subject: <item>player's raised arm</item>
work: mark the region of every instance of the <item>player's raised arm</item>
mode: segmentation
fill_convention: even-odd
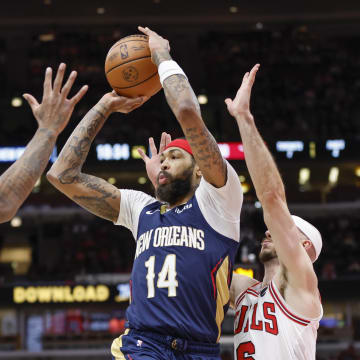
[[[302,290],[315,295],[318,300],[317,279],[312,264],[312,245],[310,241],[301,242],[303,234],[299,230],[289,212],[286,201],[284,186],[280,174],[272,157],[257,129],[252,115],[250,111],[250,99],[251,91],[259,65],[255,65],[250,73],[245,74],[242,84],[234,100],[225,99],[230,114],[235,117],[238,125],[243,143],[246,163],[256,191],[257,196],[263,207],[265,222],[271,235],[271,239],[274,243],[277,255],[281,265],[285,268],[289,285]]]
[[[116,112],[127,113],[142,105],[148,98],[142,97],[132,99],[118,96],[115,92],[111,92],[104,95],[96,105],[88,112],[75,129],[62,150],[57,160],[53,165],[47,174],[47,178],[55,187],[84,208],[98,216],[115,222],[118,218],[120,207],[120,193],[117,188],[101,178],[86,174],[82,172],[82,167],[87,157],[91,145],[96,135],[100,130],[111,113]]]
[[[196,97],[186,76],[179,66],[173,61],[169,53],[170,49],[168,41],[160,36],[156,33],[148,28],[139,27],[139,30],[149,36],[149,45],[151,52],[153,62],[158,66],[160,78],[165,93],[166,99],[170,107],[181,126],[186,138],[190,144],[196,163],[198,164],[204,178],[210,183],[216,187],[222,187],[226,182],[227,175],[225,162],[215,140],[205,125],[202,119],[199,104]]]
[[[67,124],[75,106],[87,91],[87,86],[82,87],[78,93],[70,99],[66,99],[69,93],[77,75],[75,71],[72,72],[64,86],[62,86],[66,65],[62,63],[58,69],[54,83],[52,85],[52,68],[46,68],[42,102],[39,104],[35,98],[29,94],[23,95],[29,104],[38,123],[38,128],[34,136],[28,144],[22,156],[4,172],[0,178],[0,223],[10,220],[16,213],[33,188],[36,182],[43,172],[48,162],[57,138]]]

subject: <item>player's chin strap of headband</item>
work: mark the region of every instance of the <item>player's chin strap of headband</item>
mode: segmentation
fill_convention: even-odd
[[[165,147],[164,151],[169,148],[172,147],[177,147],[182,149],[189,153],[189,154],[193,156],[193,154],[190,145],[186,139],[176,139],[172,141]]]
[[[292,217],[296,225],[307,237],[312,243],[314,247],[316,256],[315,260],[315,262],[320,254],[322,247],[322,238],[320,233],[317,229],[317,228],[305,220],[297,216],[293,215],[292,216]]]

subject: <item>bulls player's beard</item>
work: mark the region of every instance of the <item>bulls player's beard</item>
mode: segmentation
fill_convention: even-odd
[[[270,250],[272,251],[264,250],[266,251],[261,251],[259,255],[259,259],[262,264],[263,264],[269,261],[277,258],[277,255],[275,249]]]
[[[192,189],[191,179],[193,172],[194,166],[193,166],[186,170],[185,170],[181,177],[174,179],[167,171],[161,171],[168,179],[168,183],[164,184],[159,184],[155,192],[157,198],[161,201],[169,203],[170,205],[176,203],[186,196]]]

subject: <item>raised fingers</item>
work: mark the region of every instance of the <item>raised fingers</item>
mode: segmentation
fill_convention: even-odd
[[[249,80],[251,86],[254,83],[257,71],[259,70],[260,64],[256,64],[251,70],[249,76]]]
[[[65,99],[67,97],[77,76],[77,72],[76,71],[72,71],[69,76],[65,84],[61,90],[61,93]],[[55,91],[55,86],[54,89]]]
[[[150,33],[155,33],[147,27],[138,26],[138,30],[149,36],[152,34]]]
[[[23,95],[24,99],[27,101],[30,106],[33,111],[35,107],[39,105],[39,103],[37,101],[32,95],[26,93],[24,94]]]
[[[88,89],[88,85],[84,85],[78,92],[78,93],[71,98],[70,101],[75,105],[80,101],[87,91]]]
[[[47,97],[49,97],[51,93],[52,89],[52,69],[51,67],[47,67],[45,74],[45,77],[43,87],[43,100]]]
[[[157,155],[157,150],[153,137],[150,137],[149,140],[149,146],[151,154],[151,156]]]
[[[146,161],[150,159],[149,158],[145,153],[142,148],[137,148],[137,150],[140,156],[145,163],[148,162]]]
[[[170,134],[166,134],[166,138],[165,145],[166,147],[172,140],[171,135]]]
[[[57,93],[59,93],[61,88],[62,82],[63,80],[66,67],[67,66],[63,63],[62,62],[59,66],[54,82],[53,91]]]
[[[161,135],[161,137],[159,149],[159,153],[163,152],[165,147],[166,147],[166,134],[167,136],[166,132],[163,132]]]

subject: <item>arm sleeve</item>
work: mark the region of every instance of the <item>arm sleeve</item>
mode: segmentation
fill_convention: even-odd
[[[121,192],[121,196],[119,216],[117,220],[114,224],[124,226],[129,229],[132,233],[136,241],[137,238],[137,234],[139,219],[140,214],[144,207],[156,201],[154,198],[142,192],[133,190],[123,190],[118,190]]]
[[[238,175],[231,165],[226,160],[227,168],[227,180],[225,185],[219,189],[215,187],[202,178],[199,186],[195,194],[201,211],[206,220],[209,224],[215,230],[221,234],[234,240],[239,241],[240,239],[240,215],[243,199],[243,194],[241,184]]]

